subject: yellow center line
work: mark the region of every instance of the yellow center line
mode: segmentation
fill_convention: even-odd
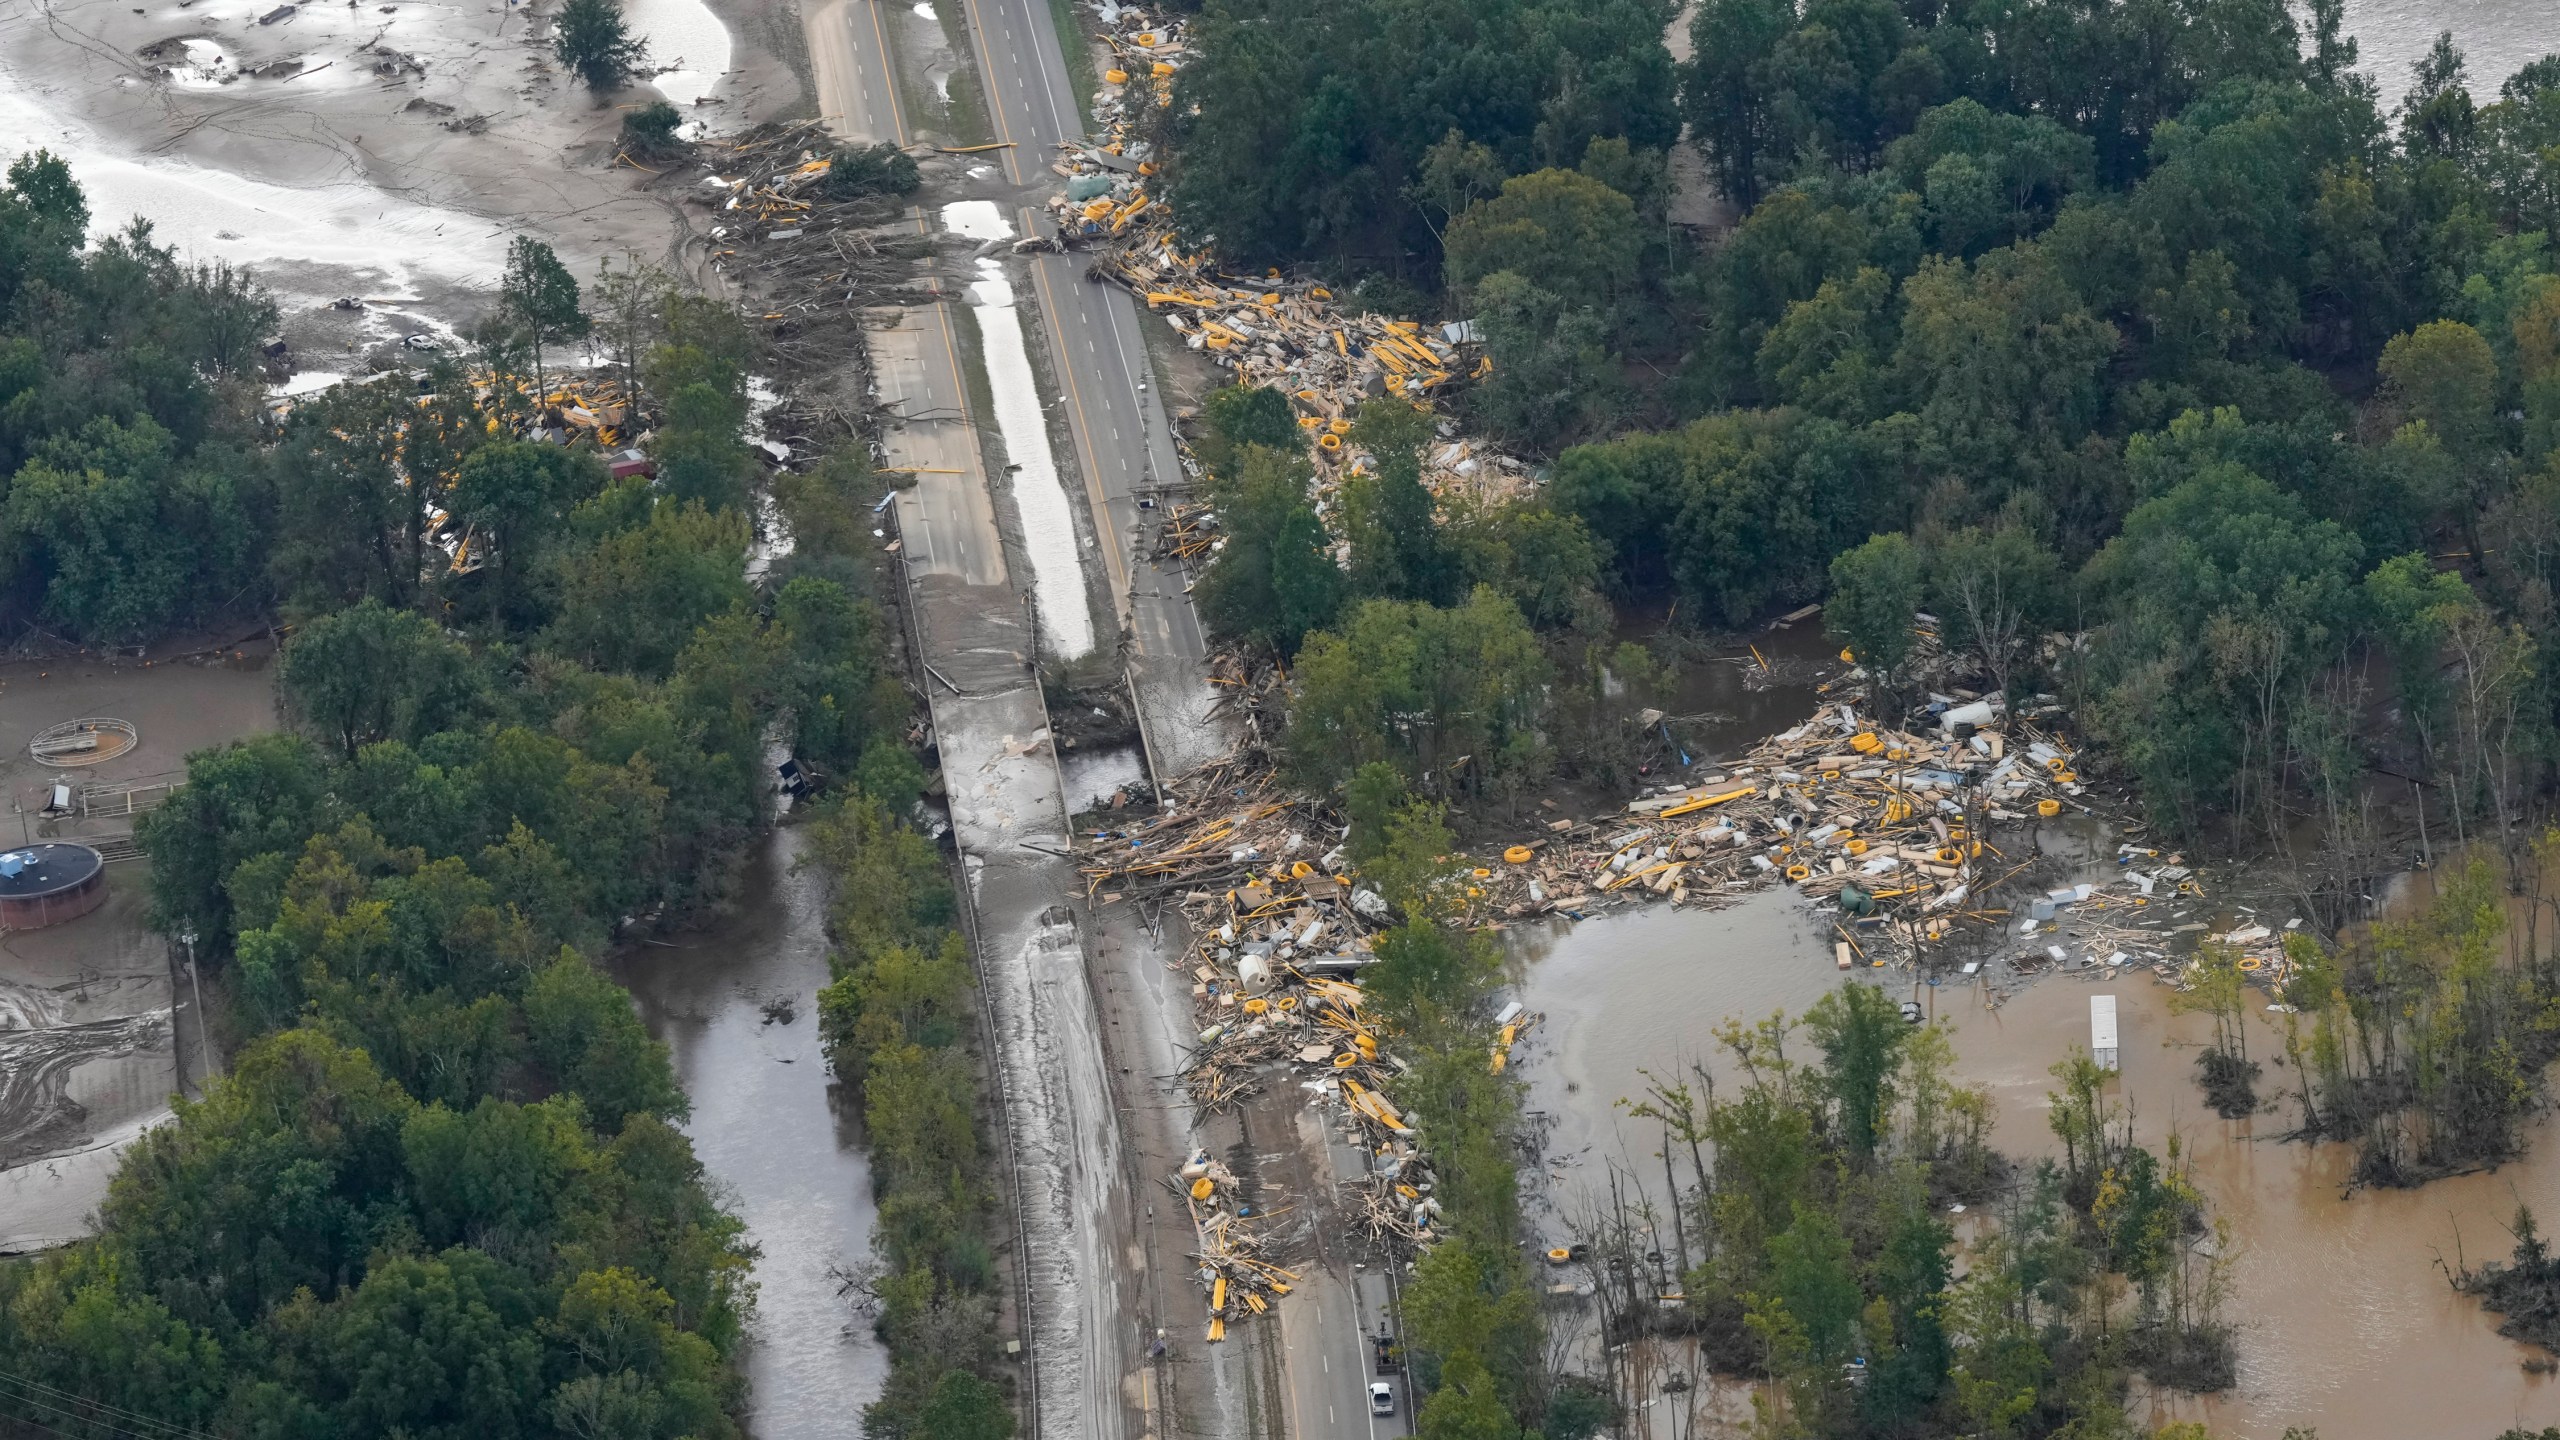
[[[1046,281],[1043,269],[1035,258],[1030,267],[1049,320],[1048,329],[1070,390],[1070,401],[1075,413],[1074,430],[1084,465],[1086,486],[1097,530],[1102,532],[1105,560],[1110,567],[1116,591],[1124,606],[1129,604],[1130,581],[1126,564],[1120,553],[1120,537],[1112,521],[1091,438],[1091,424],[1081,400],[1081,392],[1072,363],[1067,363],[1059,321],[1060,310]],[[1028,218],[1031,212],[1026,209],[1021,213]]]

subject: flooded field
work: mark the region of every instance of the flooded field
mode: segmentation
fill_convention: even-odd
[[[2324,1440],[2494,1434],[2509,1426],[2560,1422],[2560,1383],[2520,1368],[2533,1351],[2496,1335],[2494,1318],[2451,1290],[2438,1263],[2503,1255],[2513,1244],[2504,1229],[2519,1200],[2560,1214],[2560,1138],[2547,1120],[2535,1127],[2522,1163],[2409,1191],[2343,1194],[2347,1151],[2280,1141],[2293,1122],[2292,1070],[2270,1065],[2260,1087],[2274,1107],[2246,1121],[2224,1121],[2205,1107],[2194,1081],[2194,1055],[2211,1032],[2209,1018],[2169,1014],[2166,988],[2141,971],[2108,981],[2056,975],[1997,1005],[1971,984],[1914,987],[1906,974],[1881,982],[1952,1022],[1961,1078],[1990,1088],[1997,1106],[1996,1146],[2017,1158],[2059,1153],[2046,1122],[2048,1067],[2089,1040],[2089,996],[2118,996],[2124,1056],[2118,1092],[2155,1150],[2175,1130],[2192,1149],[2198,1182],[2238,1236],[2227,1316],[2240,1326],[2240,1385],[2227,1396],[2161,1403],[2155,1418],[2205,1419],[2217,1434],[2276,1440],[2288,1425],[2315,1425]],[[1621,1099],[1642,1099],[1647,1073],[1676,1074],[1715,1049],[1711,1031],[1724,1017],[1800,1011],[1842,978],[1829,957],[1829,923],[1788,891],[1769,891],[1717,913],[1650,907],[1516,934],[1512,951],[1520,998],[1547,1017],[1521,1055],[1531,1111],[1549,1123],[1549,1171],[1531,1179],[1531,1215],[1547,1236],[1587,1209],[1612,1160],[1635,1182],[1661,1182],[1653,1126],[1627,1118]],[[2281,1054],[2277,1033],[2259,1023],[2252,1054]]]
[[[867,1158],[856,1142],[854,1109],[827,1072],[818,1039],[816,995],[828,981],[824,888],[817,874],[794,869],[802,836],[781,827],[763,838],[743,880],[738,911],[722,923],[623,955],[615,971],[633,991],[650,1032],[669,1045],[678,1079],[693,1102],[686,1130],[725,1204],[744,1220],[761,1254],[753,1273],[758,1289],[747,1368],[757,1440],[801,1440],[850,1434],[886,1379],[887,1358],[864,1316],[847,1303],[829,1270],[869,1259],[876,1216]]]

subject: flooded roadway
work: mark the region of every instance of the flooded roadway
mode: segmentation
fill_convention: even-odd
[[[823,877],[794,867],[803,843],[799,830],[779,827],[762,839],[743,879],[739,907],[725,922],[621,956],[615,973],[632,989],[650,1032],[669,1045],[678,1079],[691,1099],[692,1116],[684,1126],[719,1193],[761,1251],[753,1273],[758,1288],[746,1369],[751,1388],[751,1433],[759,1440],[810,1440],[858,1433],[862,1409],[880,1394],[889,1362],[869,1323],[840,1296],[830,1268],[869,1260],[876,1213],[866,1152],[859,1148],[855,1108],[827,1070],[818,1037],[816,995],[829,980]]]

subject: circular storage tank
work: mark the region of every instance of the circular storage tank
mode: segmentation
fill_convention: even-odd
[[[105,900],[104,863],[99,851],[76,843],[47,842],[0,852],[0,929],[23,930],[45,927],[82,916],[97,908]]]

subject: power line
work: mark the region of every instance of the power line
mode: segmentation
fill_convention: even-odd
[[[179,1426],[142,1413],[101,1401],[6,1370],[0,1370],[0,1382],[13,1383],[32,1390],[94,1408],[120,1420],[129,1420],[167,1435],[192,1437],[201,1434],[188,1427]],[[119,1423],[119,1428],[130,1429],[134,1427]]]
[[[0,1401],[11,1401],[50,1412],[59,1418],[108,1427],[135,1440],[205,1440],[200,1432],[5,1371],[0,1371],[0,1385],[14,1385],[30,1393],[12,1396],[0,1390]],[[66,1433],[42,1421],[21,1416],[16,1418],[58,1436]]]

